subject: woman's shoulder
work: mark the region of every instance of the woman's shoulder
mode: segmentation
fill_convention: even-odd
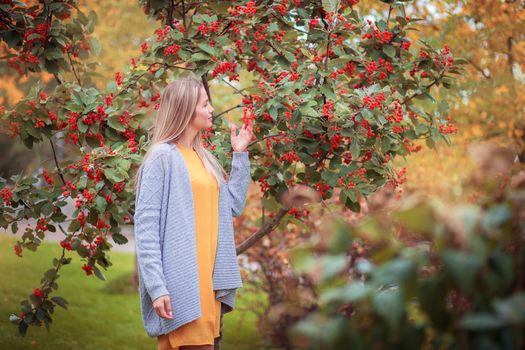
[[[168,143],[160,143],[153,145],[150,150],[150,155],[151,159],[155,159],[161,156],[165,156],[169,155],[172,149],[172,146]]]
[[[166,143],[160,143],[154,145],[150,147],[149,153],[143,162],[143,166],[148,169],[153,168],[159,168],[163,167],[163,165],[168,159],[170,152],[171,148],[170,144]]]
[[[172,147],[172,145],[168,143],[164,142],[165,143],[158,143],[152,146],[151,149],[151,153],[154,154],[167,154],[171,151]]]

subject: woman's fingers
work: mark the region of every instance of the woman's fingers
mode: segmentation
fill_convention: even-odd
[[[167,316],[167,318],[168,318],[172,319],[173,317],[172,312],[172,308],[170,300],[170,298],[168,297],[164,299],[164,303]]]
[[[169,296],[163,296],[154,301],[154,306],[155,312],[156,312],[158,316],[169,319],[172,319],[173,317],[172,315],[171,304]]]

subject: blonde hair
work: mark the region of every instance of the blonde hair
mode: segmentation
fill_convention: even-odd
[[[166,86],[162,94],[154,125],[154,129],[148,149],[139,167],[135,176],[135,185],[137,185],[137,179],[142,167],[156,144],[165,143],[177,143],[188,125],[189,125],[195,116],[195,111],[203,85],[201,81],[191,76],[190,77],[178,78]],[[193,141],[192,146],[199,156],[208,172],[216,179],[218,184],[222,184],[227,173],[214,155],[203,146],[202,141],[202,131],[199,131]]]

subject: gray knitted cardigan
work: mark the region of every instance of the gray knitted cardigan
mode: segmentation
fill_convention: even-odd
[[[152,337],[167,333],[183,325],[201,317],[201,311],[196,248],[193,195],[188,171],[183,158],[175,144],[162,143],[153,146],[150,156],[146,159],[139,172],[135,205],[134,223],[137,259],[139,270],[139,287],[142,318],[147,334]],[[232,217],[240,215],[245,206],[246,194],[250,179],[250,165],[248,152],[234,152],[229,181],[221,181],[219,195],[218,244],[213,274],[213,288],[216,292],[216,299],[225,304],[227,313],[234,309],[236,288],[241,288],[242,284],[235,246]],[[169,294],[173,311],[173,320],[159,317],[151,305],[154,299]]]

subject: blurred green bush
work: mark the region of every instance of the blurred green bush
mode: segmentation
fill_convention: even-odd
[[[297,274],[317,282],[318,304],[314,311],[310,312],[293,326],[290,336],[297,348],[312,349],[523,349],[525,345],[525,233],[525,173],[523,164],[514,162],[515,157],[509,157],[508,150],[497,146],[477,145],[471,153],[480,170],[464,185],[478,187],[482,191],[475,202],[452,206],[420,193],[415,193],[401,200],[398,207],[390,212],[379,210],[354,225],[337,220],[323,232],[318,232],[307,244],[296,249],[293,254],[293,265]]]

